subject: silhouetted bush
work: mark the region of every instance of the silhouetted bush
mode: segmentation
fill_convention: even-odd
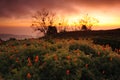
[[[2,44],[3,40],[1,38],[0,40],[0,44]]]
[[[57,30],[55,26],[49,26],[47,31],[47,35],[50,36],[57,34]]]
[[[81,30],[83,31],[87,31],[88,29],[86,25],[82,25]]]
[[[15,38],[10,38],[9,41],[15,41],[17,39]]]

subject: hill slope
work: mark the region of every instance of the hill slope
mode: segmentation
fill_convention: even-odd
[[[70,39],[40,39],[42,40],[36,39],[30,39],[26,40],[21,40],[7,41],[4,43],[0,45],[0,76],[6,80],[120,80],[120,56],[119,52],[113,52],[109,46],[102,46],[93,44],[90,40],[84,40],[78,39],[80,40]]]
[[[103,37],[112,37],[119,38],[120,41],[120,35],[119,37],[120,33],[120,29],[114,29],[112,30],[100,30],[86,31],[77,31],[65,32],[56,34],[55,37],[57,38],[61,37],[59,38],[73,38],[86,37],[98,37],[96,36]]]

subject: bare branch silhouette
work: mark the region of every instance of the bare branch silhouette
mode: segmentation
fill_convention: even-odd
[[[33,17],[34,20],[32,24],[32,28],[36,31],[39,31],[42,32],[45,36],[47,32],[49,26],[53,26],[54,25],[55,17],[55,13],[51,12],[50,11],[46,9],[42,9],[42,10],[36,12],[36,13]]]
[[[80,21],[80,24],[83,26],[80,28],[86,30],[84,29],[88,30],[91,30],[92,29],[92,25],[93,26],[97,23],[99,22],[96,18],[92,17],[91,18],[88,14],[84,16],[83,17]],[[86,28],[85,29],[85,27],[86,27]]]

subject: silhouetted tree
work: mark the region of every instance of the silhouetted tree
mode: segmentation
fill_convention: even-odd
[[[36,31],[39,31],[42,32],[45,36],[47,32],[49,26],[53,26],[55,19],[55,13],[51,12],[50,11],[46,9],[42,9],[41,11],[37,11],[35,15],[33,16],[34,20],[32,24],[32,28]]]
[[[84,30],[82,29],[87,30],[91,30],[93,25],[94,25],[99,22],[96,18],[88,16],[88,14],[82,17],[84,18],[80,20],[80,24],[82,25],[81,29]]]

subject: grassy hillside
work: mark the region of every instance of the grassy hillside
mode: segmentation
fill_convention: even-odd
[[[77,31],[63,32],[59,33],[54,36],[57,38],[75,38],[86,37],[90,38],[88,37],[102,37],[100,38],[105,37],[114,37],[114,39],[118,39],[117,40],[119,39],[120,42],[120,36],[119,38],[120,33],[120,29],[114,29],[112,30],[100,30],[86,31]],[[112,39],[113,39],[113,38],[112,38]]]
[[[77,39],[81,38],[92,39],[93,40],[95,44],[106,45],[110,45],[112,48],[112,50],[119,49],[120,49],[120,29],[115,29],[111,30],[98,30],[94,31],[96,30],[92,31],[77,31],[65,32],[59,33],[53,36],[56,38],[62,39],[60,38],[67,39],[72,39],[70,38],[74,39],[72,38]]]
[[[106,45],[107,46],[102,46],[94,44],[93,41],[89,40],[79,39],[76,40],[74,39],[30,39],[28,40],[12,40],[4,42],[0,44],[0,75],[3,79],[8,80],[120,80],[120,75],[119,77],[120,71],[120,50],[116,51],[118,52],[113,52],[110,46]]]

